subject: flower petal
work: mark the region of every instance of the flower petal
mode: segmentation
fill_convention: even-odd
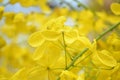
[[[42,32],[36,32],[34,33],[29,37],[28,42],[32,47],[37,47],[41,45],[44,41],[44,39],[41,33]]]
[[[117,15],[120,15],[120,4],[118,3],[112,3],[111,8],[112,12]]]
[[[41,31],[42,36],[46,39],[52,41],[57,40],[59,38],[60,34],[60,33],[56,31],[51,31],[47,30],[42,32]]]
[[[107,50],[103,50],[101,51],[95,52],[92,57],[92,62],[97,66],[104,69],[110,69],[116,66],[117,65],[117,61],[113,58]]]

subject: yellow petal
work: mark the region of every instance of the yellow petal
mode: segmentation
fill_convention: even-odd
[[[34,60],[37,60],[43,55],[46,48],[49,44],[48,40],[47,42],[46,40],[43,44],[36,49],[33,55]]]
[[[66,70],[62,72],[60,76],[60,80],[77,80],[77,76],[71,72]]]
[[[116,75],[117,76],[120,74],[116,73],[120,70],[119,67],[120,69],[119,62],[113,69],[109,70],[101,70],[99,73],[98,80],[111,80],[107,78],[110,77],[111,75],[111,77]],[[115,80],[119,80],[117,79],[112,79]]]
[[[29,37],[28,42],[32,47],[37,47],[41,45],[44,41],[44,39],[42,35],[41,36],[41,32],[36,32],[34,33]]]
[[[112,12],[117,15],[120,15],[120,4],[118,3],[112,3],[111,8]]]
[[[58,39],[60,35],[60,33],[56,31],[51,31],[48,30],[41,32],[42,36],[47,40],[53,41]]]
[[[92,58],[92,62],[98,67],[105,69],[110,69],[116,66],[117,65],[117,61],[113,58],[107,50],[101,50],[103,51],[98,51],[97,53],[97,51],[93,54]]]
[[[10,79],[11,80],[20,80],[22,76],[22,80],[25,80],[25,77],[26,75],[22,73],[25,73],[25,68],[23,68],[21,69],[14,74]]]
[[[66,44],[70,44],[73,43],[77,38],[78,40],[79,35],[77,31],[73,30],[71,30],[69,31],[64,33],[65,40]]]
[[[42,47],[39,48],[36,52],[37,56],[34,57],[35,60],[38,60],[38,64],[39,63],[43,65],[48,66],[49,64],[49,66],[53,64],[57,61],[60,56],[62,52],[61,48],[54,44],[55,43],[50,42],[45,45],[47,46],[42,46],[46,48],[42,49],[41,50]]]
[[[81,52],[82,49],[86,48],[90,48],[91,44],[89,40],[85,37],[78,37],[80,38],[76,40],[71,44],[66,46],[69,46],[67,47],[67,51],[73,56],[77,55],[80,51]]]

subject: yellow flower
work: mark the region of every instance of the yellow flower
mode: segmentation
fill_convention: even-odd
[[[60,76],[60,80],[77,80],[77,75],[76,75],[73,73],[69,71],[66,70],[62,72]],[[78,80],[79,80],[79,79],[78,78]]]
[[[31,46],[36,47],[42,45],[42,44],[44,41],[44,39],[41,33],[42,32],[36,32],[34,33],[29,37],[28,42]]]
[[[120,65],[118,63],[113,69],[109,70],[100,70],[99,73],[99,77],[98,75],[97,80],[110,80],[108,79],[118,80],[117,77],[119,74],[120,73],[118,73],[120,69]]]
[[[110,35],[107,39],[107,43],[111,51],[113,50],[114,51],[119,51],[120,47],[120,37],[116,34],[114,33]]]
[[[54,19],[50,21],[40,29],[41,31],[36,32],[31,35],[28,40],[28,42],[31,46],[36,47],[40,46],[40,44],[41,46],[44,41],[55,41],[59,39],[59,38],[62,34],[61,30],[63,29],[65,18],[64,17],[60,17],[55,20],[56,19]]]
[[[15,14],[14,12],[6,12],[4,13],[5,19],[6,24],[13,24],[13,21]]]
[[[0,66],[0,80],[9,80],[12,75],[13,74],[9,72],[6,68],[2,66],[1,68]]]
[[[61,29],[63,29],[65,21],[66,21],[66,17],[65,16],[61,16],[55,19],[53,19],[49,21],[44,25],[41,27],[41,30],[50,30],[61,31]]]
[[[108,37],[106,42],[107,44],[108,47],[109,45],[108,49],[112,52],[112,55],[119,63],[120,59],[120,55],[119,57],[120,49],[120,39],[119,35],[118,35],[115,33],[112,34]]]
[[[120,15],[120,4],[118,3],[112,3],[111,8],[112,12],[117,15]]]
[[[68,53],[69,53],[73,56],[77,55],[78,54],[85,48],[91,48],[91,44],[89,40],[89,39],[84,36],[80,36],[76,39],[75,37],[74,40],[71,44],[65,44],[67,45],[67,49]],[[67,41],[66,42],[66,43],[70,41],[69,40]],[[72,38],[72,37],[71,36],[71,38]]]
[[[61,33],[56,31],[52,31],[46,30],[47,31],[42,31],[41,33],[43,37],[47,40],[54,41],[58,39],[61,34]]]
[[[106,50],[101,50],[103,51],[97,51],[93,52],[92,59],[92,61],[95,65],[96,66],[103,69],[110,69],[114,68],[117,64],[117,61],[112,57],[114,56],[110,55],[111,53]]]
[[[25,22],[25,18],[23,13],[17,13],[14,17],[13,22],[17,24],[20,24]]]
[[[29,37],[28,42],[31,46],[36,47],[37,47],[43,44],[43,42],[48,40],[49,41],[54,41],[58,39],[60,35],[60,33],[56,31],[45,30],[47,31],[39,31],[34,33]]]
[[[23,48],[18,45],[19,44],[12,43],[8,45],[7,44],[4,48],[3,46],[2,52],[3,56],[5,59],[3,63],[7,64],[5,65],[9,64],[9,66],[19,68],[24,65],[28,65],[26,64],[29,63],[31,61],[31,57],[32,58],[30,53],[27,48]]]
[[[107,25],[105,24],[104,20],[100,19],[96,21],[95,26],[95,30],[98,32],[102,32],[104,28],[106,28]]]
[[[51,42],[47,42],[47,44],[43,46],[39,47],[39,49],[36,49],[38,50],[34,53],[35,55],[34,57],[33,55],[34,63],[33,61],[32,66],[30,63],[27,67],[26,65],[25,68],[23,68],[16,73],[10,80],[22,80],[20,79],[25,80],[56,80],[62,70],[63,70],[65,65],[63,65],[60,64],[63,62],[63,64],[64,64],[64,60],[62,61],[60,55],[61,57],[61,53],[63,52],[59,46],[58,48],[58,46]]]
[[[11,38],[11,37],[15,37],[17,34],[16,29],[14,25],[8,25],[6,24],[2,26],[1,31],[3,34]]]

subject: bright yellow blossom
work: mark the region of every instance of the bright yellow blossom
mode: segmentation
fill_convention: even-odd
[[[76,75],[71,72],[66,70],[67,71],[63,71],[60,76],[60,80],[77,80],[77,75]]]
[[[111,9],[114,14],[109,13],[109,9],[104,6],[108,1],[100,0],[96,0],[95,3],[97,3],[102,7],[94,10],[88,5],[84,4],[78,0],[72,0],[74,3],[64,0],[59,1],[55,0],[8,0],[8,2],[1,0],[0,1],[0,58],[0,80],[120,80],[120,34],[119,36],[120,30],[120,16],[115,16],[120,14],[120,3],[111,3]],[[9,11],[8,8],[10,6],[14,7],[14,4],[25,9],[37,8],[36,9],[41,12],[37,12],[33,11],[28,13]]]
[[[117,61],[109,54],[111,53],[106,50],[101,50],[103,51],[97,51],[93,53],[92,57],[92,61],[95,65],[96,66],[100,68],[106,69],[110,69],[114,68],[117,64]]]
[[[112,3],[111,8],[112,12],[117,15],[120,15],[120,4],[118,3]]]

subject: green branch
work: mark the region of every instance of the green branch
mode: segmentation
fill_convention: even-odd
[[[63,45],[65,54],[65,63],[67,69],[67,57],[66,50],[66,46],[65,39],[64,32],[62,32],[63,41]]]
[[[77,56],[73,58],[73,60],[68,66],[65,70],[66,70],[70,69],[79,58],[80,57],[86,52],[90,49],[88,48],[84,48]],[[96,39],[96,41],[97,41],[103,37],[105,35],[120,25],[120,22],[112,26],[107,30],[100,34]],[[60,80],[60,78],[59,76],[57,80]]]
[[[118,27],[119,24],[120,26],[120,22],[116,24],[111,27],[107,30],[102,33],[97,37],[96,36],[96,41],[98,41],[100,39],[105,35],[117,27]]]
[[[78,59],[80,57],[86,52],[90,49],[88,48],[84,48],[73,60],[66,69],[67,70],[74,65],[74,64]],[[116,24],[111,27],[107,30],[100,34],[96,39],[96,41],[97,41],[103,37],[105,35],[120,25],[120,22]]]
[[[84,48],[86,49],[82,49],[84,50],[79,53],[81,54],[78,54],[68,66],[66,69],[67,70],[72,66],[73,66],[77,59],[81,56],[87,51],[88,51],[89,48]]]

